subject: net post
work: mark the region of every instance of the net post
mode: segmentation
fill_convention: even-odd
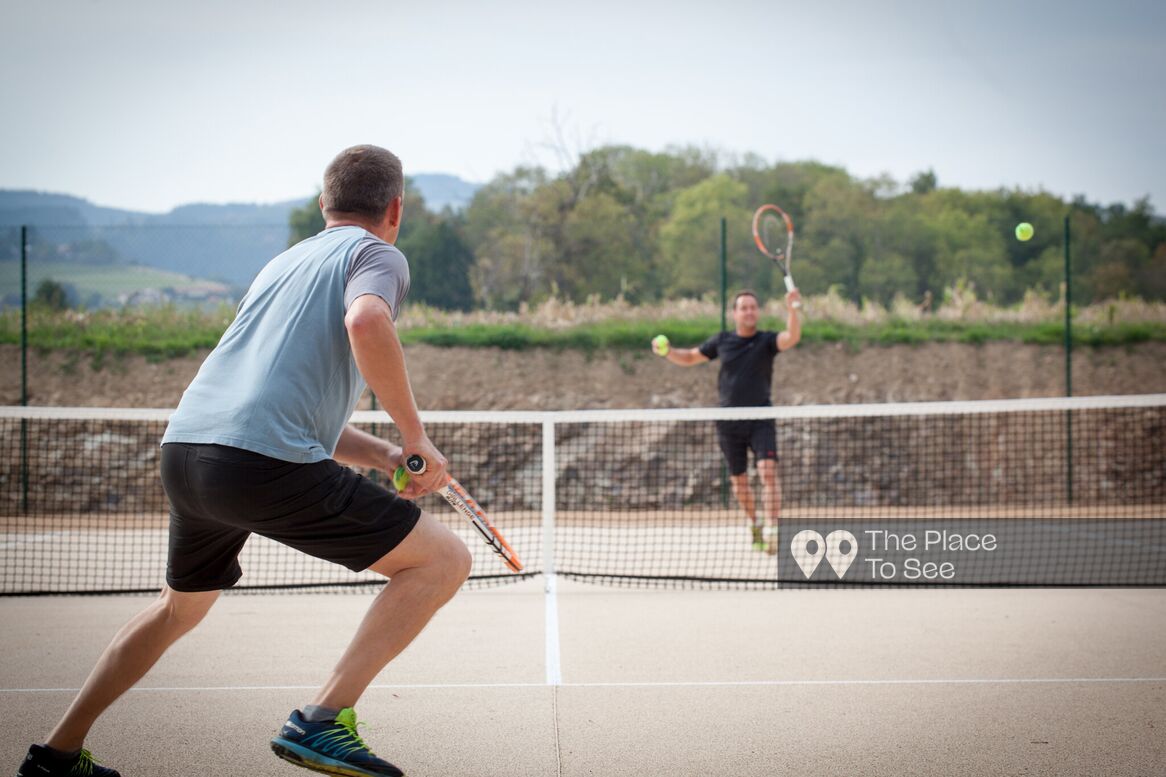
[[[1068,214],[1064,218],[1064,232],[1063,236],[1064,254],[1064,281],[1065,285],[1064,298],[1065,303],[1064,320],[1065,376],[1065,396],[1072,397],[1072,322],[1071,307],[1072,303],[1071,286],[1071,254],[1070,243],[1071,239],[1070,226],[1070,218]]]
[[[28,285],[27,250],[28,225],[22,225],[20,231],[20,256],[21,332],[20,336],[21,350],[21,406],[25,408],[28,404],[28,365],[27,361],[28,345]],[[21,485],[22,491],[21,506],[22,512],[28,512],[29,477],[28,464],[28,432],[26,419],[21,419]]]
[[[1063,243],[1064,247],[1064,281],[1065,285],[1064,298],[1065,303],[1064,320],[1065,381],[1065,397],[1072,397],[1072,324],[1071,265],[1071,247],[1070,217],[1067,213],[1064,217]],[[1071,410],[1066,410],[1066,498],[1070,505],[1073,501],[1073,419]]]
[[[555,516],[556,500],[555,481],[556,477],[554,420],[546,417],[542,422],[542,532],[544,591],[545,669],[547,686],[557,687],[562,684],[561,655],[559,645],[559,623],[557,605],[557,582],[555,570]]]
[[[556,487],[555,442],[554,420],[548,419],[542,422],[542,558],[547,593],[553,592],[555,573],[554,549],[555,533]]]

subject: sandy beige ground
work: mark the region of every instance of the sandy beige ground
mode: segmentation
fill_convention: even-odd
[[[539,580],[510,587],[461,593],[377,680],[358,706],[369,743],[412,775],[574,777],[589,775],[749,777],[780,775],[1116,775],[1166,774],[1166,594],[1161,590],[831,590],[784,592],[620,590],[560,582],[557,631],[547,630],[547,601]],[[116,704],[92,733],[91,747],[128,777],[177,777],[210,774],[281,777],[305,773],[273,758],[266,744],[290,707],[303,704],[334,660],[366,605],[368,595],[235,595],[224,598],[201,627],[175,646],[140,686]],[[143,598],[0,599],[0,709],[5,709],[0,766],[13,771],[29,741],[43,736],[117,626],[146,603]],[[557,636],[561,683],[548,683],[548,635]]]
[[[558,409],[715,406],[716,365],[678,368],[647,353],[534,350],[529,352],[412,346],[406,352],[417,400],[423,409]],[[989,399],[1064,395],[1064,354],[1058,347],[993,343],[984,345],[937,344],[850,349],[841,345],[807,345],[780,357],[776,364],[774,404],[796,404]],[[30,357],[30,404],[68,406],[173,407],[206,354],[154,363],[138,356],[110,360],[95,371],[89,357],[58,353],[32,353]],[[1130,347],[1078,348],[1073,355],[1073,386],[1076,396],[1166,392],[1166,344],[1151,343]],[[20,395],[20,352],[15,346],[0,346],[0,404],[18,404]],[[451,365],[457,365],[457,374],[473,376],[473,380],[451,380]]]

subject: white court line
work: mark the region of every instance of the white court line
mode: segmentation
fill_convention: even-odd
[[[545,594],[545,646],[546,686],[558,686],[563,684],[562,679],[559,634],[559,622],[557,604],[557,580],[555,574],[551,573],[546,575]]]
[[[671,681],[560,683],[561,688],[652,688],[848,686],[960,685],[1097,684],[1166,683],[1166,677],[1093,677],[1055,678],[988,678],[878,679],[714,681],[675,682]],[[213,692],[317,690],[319,685],[269,685],[257,686],[133,687],[129,692]],[[547,683],[522,683],[381,684],[369,685],[368,690],[451,689],[490,689],[545,688]],[[0,693],[77,693],[80,688],[0,688]]]
[[[545,607],[544,612],[546,685],[557,686],[562,684],[559,618],[557,604],[557,584],[554,548],[555,534],[556,474],[554,425],[549,421],[542,424],[542,539]]]

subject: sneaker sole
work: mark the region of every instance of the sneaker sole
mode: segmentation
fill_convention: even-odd
[[[371,771],[362,769],[328,757],[304,747],[283,739],[273,739],[271,743],[271,749],[277,756],[286,761],[297,766],[318,772],[343,777],[388,777],[385,773]]]

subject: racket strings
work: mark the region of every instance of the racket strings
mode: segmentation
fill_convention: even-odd
[[[766,250],[772,257],[780,259],[784,257],[786,248],[788,232],[784,221],[773,213],[768,213],[763,216],[760,226],[761,238]]]

